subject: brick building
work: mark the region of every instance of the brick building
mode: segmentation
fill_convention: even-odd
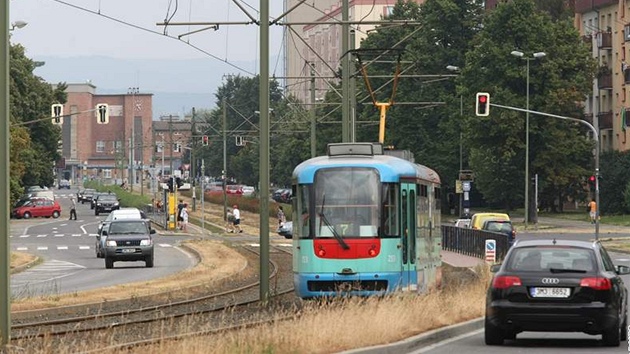
[[[125,94],[96,94],[96,86],[90,83],[67,84],[68,101],[64,106],[64,113],[74,115],[64,118],[61,126],[62,132],[61,153],[65,161],[62,165],[63,175],[77,183],[84,179],[97,179],[107,184],[129,181],[131,166],[138,172],[133,174],[138,181],[142,175],[139,171],[146,170],[151,162],[153,147],[152,122],[152,95],[131,90]],[[109,105],[110,116],[108,124],[98,124],[94,107],[102,102]],[[132,136],[134,157],[132,161]]]

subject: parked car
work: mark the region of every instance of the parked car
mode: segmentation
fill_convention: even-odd
[[[37,186],[30,186],[26,188],[25,192],[28,193],[37,191],[48,190],[49,188],[45,186],[39,186],[35,185]]]
[[[71,186],[70,181],[65,179],[61,179],[59,182],[58,187],[58,189],[64,189],[62,188],[69,189],[70,189]]]
[[[292,221],[288,221],[278,228],[277,233],[282,236],[288,239],[292,239]]]
[[[45,198],[37,198],[26,201],[23,205],[14,208],[12,213],[13,217],[20,219],[21,218],[28,219],[32,217],[49,217],[58,218],[61,214],[61,208],[60,204],[56,201]]]
[[[154,245],[152,236],[156,231],[150,228],[148,222],[143,220],[116,220],[111,222],[107,228],[102,230],[102,236],[106,237],[104,252],[105,266],[108,269],[113,268],[114,263],[118,261],[144,261],[146,266],[150,268],[154,266]]]
[[[471,218],[471,228],[476,229],[482,229],[484,222],[488,220],[510,220],[509,214],[501,213],[483,212],[485,213],[475,213]]]
[[[104,193],[97,196],[97,198],[93,200],[95,215],[97,216],[101,213],[106,212],[110,212],[116,210],[120,208],[120,204],[118,199],[115,194]]]
[[[620,275],[629,274],[630,268],[622,265],[615,266],[604,247],[598,242],[552,239],[537,239],[516,242],[507,254],[503,264],[492,266],[491,270],[496,272],[487,293],[485,317],[485,344],[490,345],[501,345],[506,340],[514,340],[518,334],[525,331],[552,332],[582,332],[593,335],[602,334],[603,345],[616,347],[627,338],[627,290]]]
[[[457,227],[466,228],[470,228],[470,225],[471,219],[461,218],[456,220],[455,225]]]
[[[48,190],[38,190],[27,192],[27,193],[23,195],[21,199],[32,198],[44,198],[48,199],[53,200],[55,199],[54,192],[51,190],[46,189]]]
[[[242,186],[242,195],[245,196],[251,196],[255,194],[255,188],[252,186]]]
[[[119,208],[121,209],[113,210],[107,217],[107,218],[99,223],[98,228],[96,239],[95,247],[96,253],[97,258],[104,258],[104,254],[105,242],[107,237],[102,235],[102,231],[108,228],[111,222],[117,220],[144,220],[148,222],[150,228],[150,221],[144,212],[136,208]]]
[[[516,230],[510,220],[487,220],[483,225],[482,230],[490,231],[505,234],[508,239],[508,242],[510,246],[513,244],[516,239]]]
[[[274,191],[272,195],[272,199],[277,202],[280,203],[291,203],[292,191],[291,189],[279,189],[275,191]]]
[[[226,188],[226,194],[241,195],[243,194],[243,190],[241,185],[227,185]]]

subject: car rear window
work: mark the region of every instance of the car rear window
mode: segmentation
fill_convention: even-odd
[[[590,272],[596,269],[595,253],[590,249],[575,247],[523,247],[514,249],[507,264],[507,269],[513,271],[540,271],[552,269],[579,270]]]

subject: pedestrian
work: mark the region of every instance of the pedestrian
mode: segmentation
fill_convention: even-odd
[[[279,228],[283,226],[286,221],[286,218],[282,205],[278,206],[277,219],[278,217],[278,226]]]
[[[229,208],[227,208],[226,222],[225,231],[229,233],[233,233],[234,231],[233,223],[234,219],[234,216],[231,209]]]
[[[187,229],[187,227],[189,216],[187,208],[187,204],[184,204],[184,206],[181,211],[182,220],[181,225],[181,230],[186,231]]]
[[[177,228],[180,229],[181,229],[181,223],[183,220],[182,215],[181,217],[181,212],[184,207],[184,203],[182,199],[180,199],[178,204],[177,207],[177,218],[176,216],[177,222]]]
[[[76,207],[76,202],[74,197],[72,197],[70,198],[71,202],[70,213],[70,219],[68,220],[77,220]]]
[[[233,205],[233,210],[232,212],[234,216],[234,220],[233,222],[234,228],[234,232],[236,233],[238,229],[238,233],[242,233],[244,231],[241,229],[240,222],[240,210],[238,209],[238,205],[234,204],[236,205]]]
[[[589,212],[590,220],[591,218],[591,223],[594,224],[596,223],[597,213],[597,205],[594,198],[589,203],[587,208]]]

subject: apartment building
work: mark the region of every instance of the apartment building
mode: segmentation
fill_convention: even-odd
[[[131,173],[131,169],[141,172],[150,166],[153,146],[152,125],[152,94],[139,92],[135,89],[123,94],[97,94],[95,85],[89,83],[72,83],[67,85],[67,102],[64,106],[64,114],[72,114],[72,117],[64,117],[61,127],[62,132],[61,151],[64,162],[59,168],[65,172],[61,173],[77,183],[84,179],[98,179],[105,183],[121,183],[130,180],[131,175],[136,176],[136,180],[140,179],[142,173]],[[95,106],[103,103],[109,104],[109,124],[98,124]]]
[[[193,131],[191,116],[181,117],[177,115],[164,115],[159,118],[159,120],[153,121],[153,138],[155,145],[153,160],[153,164],[155,167],[155,174],[158,176],[168,176],[173,173],[170,171],[181,170],[183,176],[186,171],[191,171],[190,166],[182,163],[182,159],[190,147]]]
[[[587,99],[585,103],[585,119],[593,124],[600,132],[601,151],[612,150],[624,151],[629,149],[628,134],[627,129],[630,122],[626,123],[625,118],[630,109],[630,73],[626,64],[628,49],[630,49],[630,3],[624,0],[575,0],[574,6],[575,14],[575,24],[585,42],[591,46],[593,55],[599,66],[598,72],[593,84],[593,93]]]
[[[330,83],[338,81],[335,75],[339,70],[341,65],[342,49],[342,27],[338,22],[342,20],[342,0],[320,0],[301,4],[288,14],[286,19],[287,25],[285,40],[285,54],[286,91],[306,103],[311,103],[311,68],[315,76],[316,100],[320,99],[330,88]],[[349,21],[376,21],[387,17],[392,11],[397,0],[347,0],[349,4]],[[361,42],[375,26],[352,24],[351,28],[354,32],[354,41],[350,43],[350,48],[359,48]],[[285,10],[293,8],[299,1],[295,0],[285,0],[284,4]],[[425,0],[418,0],[422,4]]]

